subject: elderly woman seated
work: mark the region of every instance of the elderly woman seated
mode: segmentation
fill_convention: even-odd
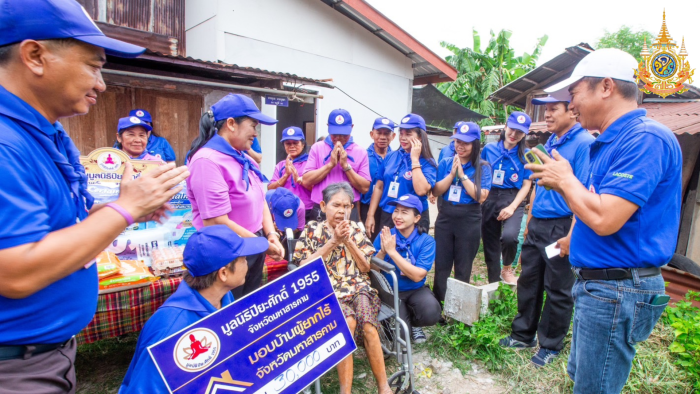
[[[118,120],[117,142],[116,147],[126,153],[132,159],[156,161],[163,161],[159,158],[148,153],[147,148],[148,141],[152,127],[147,123],[134,116],[122,118]]]
[[[368,273],[370,269],[370,259],[376,252],[370,240],[357,224],[348,220],[353,206],[354,189],[346,182],[330,184],[323,191],[323,199],[320,204],[321,209],[326,215],[326,220],[321,222],[312,221],[306,225],[295,248],[294,262],[302,265],[321,256],[349,326],[354,335],[356,343],[365,347],[369,362],[377,383],[379,393],[390,393],[378,331],[379,327],[378,318],[380,307],[380,300],[376,291],[371,287]],[[353,356],[349,356],[338,365],[341,393],[351,394],[353,374]]]

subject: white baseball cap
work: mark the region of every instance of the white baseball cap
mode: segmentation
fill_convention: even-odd
[[[574,69],[570,77],[546,89],[545,92],[562,101],[570,101],[571,97],[568,91],[568,87],[574,83],[585,77],[611,78],[618,80],[636,83],[635,74],[638,64],[633,56],[619,49],[613,48],[604,48],[590,53],[581,60]]]

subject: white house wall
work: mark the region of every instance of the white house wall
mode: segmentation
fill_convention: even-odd
[[[334,84],[365,105],[397,122],[410,110],[413,73],[410,59],[362,27],[318,0],[186,0],[187,56],[212,61],[220,60],[231,64],[293,74],[318,79],[332,78]],[[324,96],[317,104],[317,135],[327,135],[326,123],[329,112],[335,108],[345,108],[352,114],[355,127],[353,134],[355,141],[364,147],[370,144],[369,131],[377,115],[338,90],[309,86]],[[263,157],[274,157],[274,150],[268,151],[270,143],[263,143]]]

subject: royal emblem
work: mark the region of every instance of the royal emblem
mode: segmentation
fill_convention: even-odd
[[[639,89],[646,93],[659,95],[664,98],[670,95],[683,93],[688,90],[683,84],[691,84],[694,72],[686,58],[688,54],[686,50],[683,38],[680,50],[676,52],[677,45],[671,37],[666,25],[664,10],[661,31],[649,50],[645,39],[641,54],[643,59],[639,64],[636,72],[637,83],[643,82],[644,86]]]

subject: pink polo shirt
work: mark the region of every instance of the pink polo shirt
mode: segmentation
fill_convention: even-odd
[[[348,159],[348,163],[357,174],[371,182],[371,176],[369,170],[369,163],[367,151],[354,142],[347,150],[348,155],[353,157],[354,161]],[[339,163],[329,173],[324,179],[313,187],[311,193],[311,202],[318,204],[322,199],[322,192],[326,186],[339,182],[349,182]],[[304,174],[320,168],[325,164],[324,159],[333,149],[323,141],[316,143],[311,147],[308,160],[304,169]],[[359,201],[361,195],[354,187],[354,202]]]
[[[311,200],[311,191],[300,185],[295,182],[295,187],[292,187],[292,178],[291,176],[287,180],[287,182],[282,186],[287,189],[300,198],[305,209],[308,210],[313,208],[313,203]],[[281,178],[280,171],[284,171],[286,160],[281,160],[276,166],[272,177],[270,180],[270,184],[274,183]],[[307,162],[292,163],[297,170],[298,174],[302,175]]]
[[[263,213],[265,198],[263,184],[253,172],[249,171],[250,186],[247,191],[242,176],[242,167],[234,158],[210,148],[200,148],[187,165],[190,172],[187,182],[187,195],[192,205],[193,215],[192,223],[197,230],[203,228],[203,219],[209,219],[226,214],[230,219],[246,229],[254,233],[262,229]]]

